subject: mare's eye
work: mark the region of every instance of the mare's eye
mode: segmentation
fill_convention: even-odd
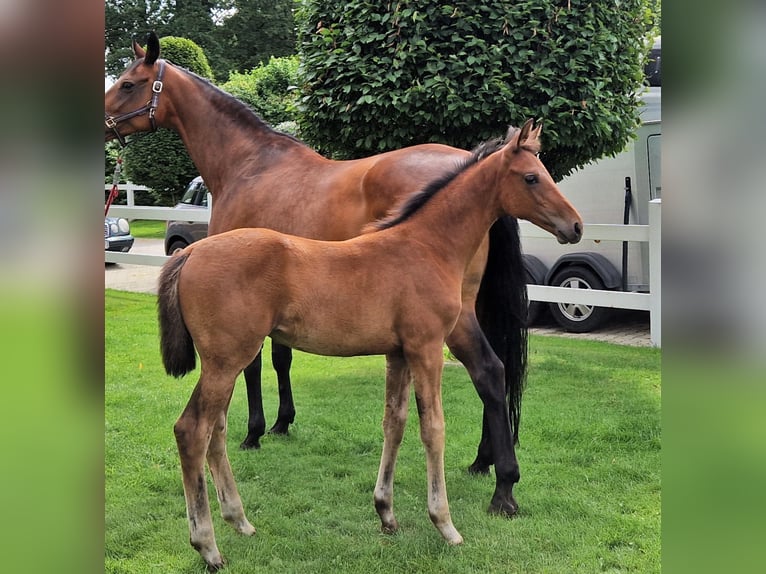
[[[123,90],[130,91],[134,87],[134,83],[129,81],[123,81],[121,85],[121,89]]]
[[[539,183],[538,175],[534,174],[528,174],[524,176],[525,183],[529,185],[533,185]]]

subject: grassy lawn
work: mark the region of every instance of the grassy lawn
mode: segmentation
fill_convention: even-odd
[[[134,220],[130,222],[131,233],[135,238],[164,239],[166,228],[166,222],[158,220]]]
[[[242,451],[237,448],[245,433],[246,401],[243,380],[238,383],[229,413],[228,452],[248,516],[258,533],[245,539],[223,523],[212,487],[209,491],[219,547],[229,562],[226,573],[278,572],[453,573],[519,572],[524,573],[660,572],[660,353],[657,349],[634,348],[554,337],[531,337],[530,368],[518,454],[523,478],[514,491],[521,511],[512,521],[486,514],[495,477],[472,477],[465,470],[473,459],[480,434],[481,404],[464,369],[458,365],[445,366],[443,392],[447,427],[446,478],[453,521],[466,540],[462,547],[447,547],[427,516],[425,464],[414,401],[397,466],[394,506],[402,529],[396,536],[381,535],[372,497],[382,444],[384,361],[383,357],[331,358],[295,353],[292,372],[297,415],[290,437],[265,436],[260,451]],[[107,290],[106,297],[105,503],[106,573],[204,573],[204,563],[189,544],[179,463],[172,428],[196,384],[196,373],[178,381],[164,374],[159,356],[155,296]],[[277,397],[275,378],[268,359],[264,360],[264,401],[269,425],[276,415]]]

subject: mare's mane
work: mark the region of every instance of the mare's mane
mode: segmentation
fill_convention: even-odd
[[[383,218],[369,224],[363,229],[363,233],[377,231],[390,228],[404,222],[423,207],[432,198],[440,191],[449,185],[457,177],[471,167],[500,149],[511,139],[518,129],[510,126],[505,138],[494,138],[480,144],[473,149],[470,156],[456,163],[455,168],[427,184],[422,190],[411,195],[387,215]],[[521,145],[523,149],[528,149],[525,145]]]
[[[276,130],[260,117],[249,105],[215,85],[209,80],[180,65],[172,64],[175,68],[185,73],[201,85],[202,89],[208,94],[208,98],[214,107],[233,120],[234,124],[248,129],[263,130],[275,135],[282,136],[302,145],[307,145],[294,136]]]

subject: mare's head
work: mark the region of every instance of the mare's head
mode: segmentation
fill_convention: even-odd
[[[133,49],[136,59],[122,74],[105,94],[105,141],[118,138],[122,143],[124,136],[137,132],[155,130],[157,125],[155,115],[162,94],[165,63],[160,57],[160,43],[156,34],[152,31],[148,37],[146,51],[134,39]]]
[[[511,128],[503,146],[497,153],[502,156],[502,165],[500,173],[501,201],[503,209],[506,213],[529,221],[555,235],[560,243],[578,243],[582,237],[583,223],[579,214],[562,193],[537,155],[540,150],[539,138],[542,126],[533,127],[533,120],[528,120],[521,129]]]

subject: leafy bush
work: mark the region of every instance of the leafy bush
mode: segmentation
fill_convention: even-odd
[[[279,58],[271,57],[268,63],[257,67],[246,73],[231,72],[228,82],[221,85],[222,89],[238,98],[253,108],[260,117],[273,126],[285,122],[297,121],[296,102],[296,92],[298,64],[297,56]]]
[[[653,22],[648,0],[623,0],[617,8],[613,2],[593,0],[453,1],[447,5],[423,0],[401,0],[395,3],[372,3],[365,0],[306,0],[297,17],[301,58],[302,136],[322,151],[341,157],[356,157],[423,142],[440,142],[469,149],[481,141],[504,134],[509,124],[520,126],[529,117],[543,120],[544,162],[558,180],[573,169],[599,157],[621,151],[637,126],[643,62],[649,47],[645,35]]]
[[[179,135],[167,129],[158,129],[156,132],[132,136],[130,145],[124,151],[124,170],[127,179],[137,184],[146,186],[152,189],[152,196],[156,205],[172,205],[176,203],[189,181],[198,174],[198,170],[189,156]],[[190,70],[203,77],[212,78],[212,73],[206,57],[201,48],[191,40],[175,37],[165,37],[160,39],[161,57]]]

